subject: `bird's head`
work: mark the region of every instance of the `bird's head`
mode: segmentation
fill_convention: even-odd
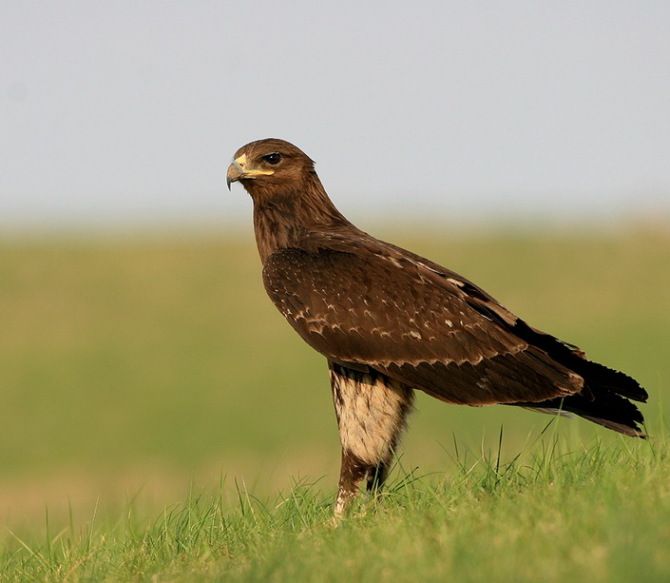
[[[237,150],[227,172],[227,183],[229,190],[231,183],[239,181],[251,195],[262,194],[266,196],[299,189],[301,184],[314,172],[314,163],[303,151],[290,143],[280,139],[269,138],[248,143]]]

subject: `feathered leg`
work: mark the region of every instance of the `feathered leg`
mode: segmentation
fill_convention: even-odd
[[[390,464],[413,401],[413,390],[395,382],[374,371],[360,372],[336,363],[329,362],[332,389],[342,448],[342,461],[337,499],[335,507],[335,516],[341,516],[358,492],[359,483],[366,478],[368,492],[382,488]]]

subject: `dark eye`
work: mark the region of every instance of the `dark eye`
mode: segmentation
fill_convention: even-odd
[[[279,163],[281,159],[282,155],[276,152],[275,152],[266,155],[262,157],[263,160],[268,163],[268,164],[275,165]]]

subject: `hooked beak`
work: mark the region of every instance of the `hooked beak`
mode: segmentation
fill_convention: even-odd
[[[232,183],[244,179],[253,179],[259,176],[275,174],[273,170],[255,169],[249,166],[247,158],[245,154],[242,154],[230,164],[227,170],[227,178],[226,180],[229,191]]]
[[[239,180],[243,175],[243,170],[240,166],[237,161],[233,161],[229,166],[227,170],[227,176],[226,181],[229,192],[231,189],[231,184]]]

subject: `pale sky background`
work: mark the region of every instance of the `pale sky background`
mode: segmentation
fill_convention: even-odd
[[[670,210],[670,1],[351,2],[265,1],[259,0],[166,2],[23,1],[0,0],[0,226],[84,224],[241,219],[249,220],[251,204],[242,189],[225,190],[225,170],[233,152],[249,140],[272,136],[292,140],[317,161],[318,172],[336,204],[351,218],[366,218],[380,209],[384,216],[459,220],[534,217],[576,219],[658,215]]]

